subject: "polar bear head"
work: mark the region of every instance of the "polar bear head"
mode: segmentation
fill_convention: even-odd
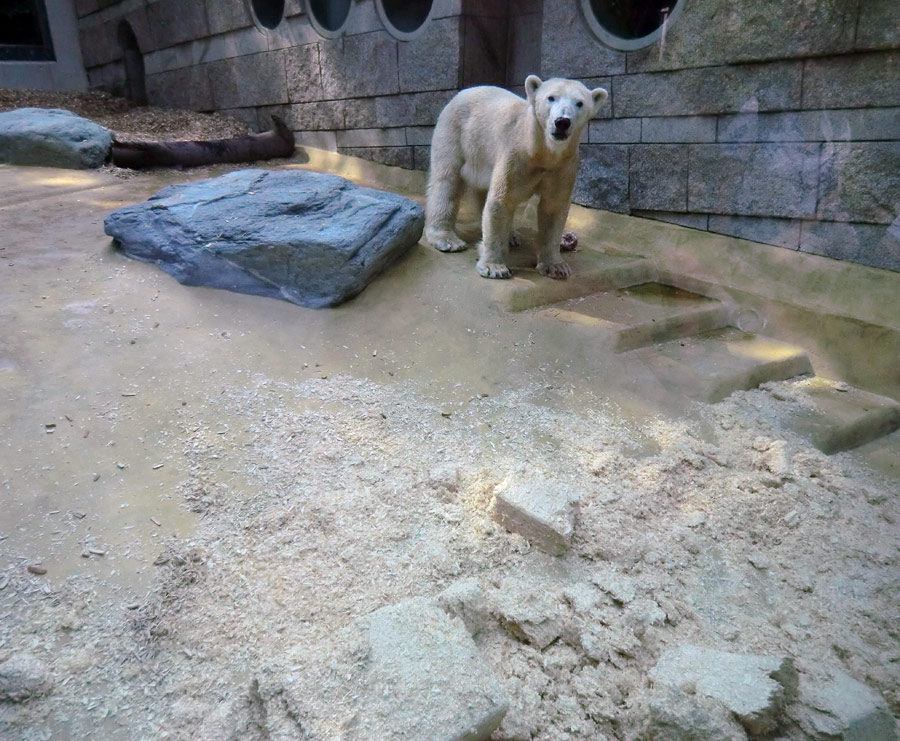
[[[537,120],[545,134],[545,142],[552,151],[567,147],[570,140],[577,142],[585,125],[597,112],[609,94],[602,88],[589,89],[580,82],[568,79],[555,78],[544,81],[534,75],[529,75],[525,82],[527,100],[534,111]]]

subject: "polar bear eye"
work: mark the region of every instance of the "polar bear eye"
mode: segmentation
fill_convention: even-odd
[[[551,102],[555,102],[556,98],[553,96],[548,96],[548,101]]]
[[[576,106],[576,107],[581,108],[583,107],[583,101],[577,101]]]

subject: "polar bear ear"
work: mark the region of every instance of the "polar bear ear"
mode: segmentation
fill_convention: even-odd
[[[529,75],[525,81],[525,88],[527,99],[532,102],[535,93],[542,83],[542,81],[537,75]]]
[[[596,113],[608,97],[608,92],[603,88],[599,87],[592,90],[591,94],[594,104],[594,111]]]

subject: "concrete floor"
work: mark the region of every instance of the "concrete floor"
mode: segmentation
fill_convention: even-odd
[[[504,308],[516,291],[560,291],[560,285],[521,268],[512,282],[487,281],[475,275],[473,251],[445,256],[420,245],[356,299],[337,309],[309,310],[280,301],[181,285],[155,267],[123,258],[103,232],[103,218],[116,207],[144,200],[164,185],[224,173],[225,168],[141,173],[125,180],[106,173],[0,166],[0,423],[5,433],[0,450],[0,566],[41,562],[52,582],[75,573],[93,573],[111,584],[141,584],[149,577],[160,539],[173,533],[188,537],[197,517],[182,507],[179,408],[205,402],[218,389],[254,383],[260,376],[280,383],[342,373],[390,384],[413,384],[451,410],[473,396],[537,382],[571,389],[572,404],[611,403],[636,424],[652,416],[692,414],[692,402],[666,390],[633,356],[609,354],[558,331],[531,312],[513,313]],[[576,274],[590,266],[594,248],[649,256],[661,274],[678,272],[685,287],[736,302],[764,326],[766,333],[805,346],[818,373],[900,398],[900,305],[900,275],[654,222],[574,207],[568,225],[578,231],[583,250],[569,259]],[[423,175],[309,149],[291,165],[330,171],[422,200]],[[239,427],[240,420],[221,418],[222,430]]]

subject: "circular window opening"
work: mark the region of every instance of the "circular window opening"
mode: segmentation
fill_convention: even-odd
[[[267,29],[275,29],[281,22],[284,16],[285,4],[285,0],[251,0],[251,5],[254,17],[260,26]]]
[[[407,41],[416,37],[430,18],[433,8],[433,0],[376,0],[376,8],[382,21],[389,33],[397,39]]]
[[[307,11],[311,24],[320,35],[330,38],[339,37],[349,19],[354,0],[306,0]]]
[[[581,7],[588,25],[596,36],[604,43],[613,48],[626,51],[639,49],[651,45],[660,39],[666,30],[680,13],[685,0],[581,0]]]

